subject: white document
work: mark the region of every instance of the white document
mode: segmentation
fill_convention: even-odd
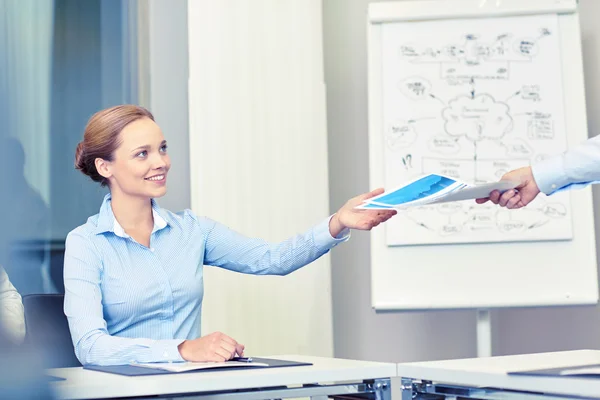
[[[473,186],[469,186],[449,194],[428,204],[450,202],[475,199],[488,197],[492,191],[496,190],[502,193],[508,190],[513,189],[520,183],[512,181],[499,181],[490,183]]]
[[[433,204],[460,201],[488,197],[492,191],[497,190],[501,193],[514,188],[518,185],[518,182],[508,181],[502,181],[476,185],[471,185],[442,175],[434,174],[430,174],[418,178],[404,184],[399,187],[367,200],[356,208],[363,209],[404,209],[422,206],[428,204]]]
[[[599,375],[600,377],[600,367],[595,366],[597,367],[586,367],[570,369],[567,369],[560,372],[560,375],[567,376],[571,375],[575,376],[580,375]]]
[[[256,362],[226,361],[228,362],[194,362],[172,363],[152,363],[130,364],[139,367],[158,369],[174,372],[184,372],[205,369],[221,368],[242,367],[268,367],[269,365],[264,363]]]

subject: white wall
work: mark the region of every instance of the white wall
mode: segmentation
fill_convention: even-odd
[[[169,173],[169,185],[167,195],[160,200],[160,206],[175,211],[190,208],[190,173],[188,111],[188,57],[187,0],[144,0],[139,3],[141,13],[146,15],[148,27],[143,26],[144,16],[141,17],[142,29],[148,29],[148,42],[141,46],[142,58],[140,62],[140,72],[145,75],[141,78],[142,103],[152,111],[169,145],[169,151],[172,161],[172,167]]]
[[[189,95],[191,183],[192,207],[197,214],[211,217],[248,236],[280,241],[317,223],[328,215],[327,148],[323,78],[321,1],[317,0],[209,0],[188,2],[190,80]],[[250,354],[280,354],[287,353],[332,355],[332,335],[329,255],[286,277],[247,276],[209,267],[205,267],[205,293],[202,334],[220,330],[245,344]]]

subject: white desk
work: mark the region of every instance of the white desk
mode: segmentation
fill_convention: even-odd
[[[483,358],[451,360],[432,362],[407,363],[398,365],[398,376],[402,378],[402,400],[412,400],[414,395],[428,393],[432,399],[450,399],[463,398],[486,399],[571,399],[575,398],[600,399],[600,379],[592,379],[543,376],[523,376],[507,375],[507,372],[513,372],[539,369],[560,368],[588,364],[600,364],[600,351],[592,350],[575,351]]]
[[[312,366],[308,366],[222,371],[130,377],[76,368],[49,369],[46,374],[67,379],[63,381],[52,382],[51,386],[57,399],[90,399],[128,397],[141,398],[160,395],[204,399],[242,399],[246,400],[275,398],[308,397],[315,399],[326,399],[327,395],[369,393],[373,399],[389,400],[391,396],[390,378],[396,376],[396,364],[369,362],[315,357],[286,355],[269,357],[312,363]]]

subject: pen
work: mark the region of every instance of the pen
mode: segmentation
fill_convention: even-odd
[[[252,362],[252,357],[236,357],[232,359],[232,361],[247,362],[249,363]]]

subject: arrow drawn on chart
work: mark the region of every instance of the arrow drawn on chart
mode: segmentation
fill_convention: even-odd
[[[446,105],[446,103],[442,100],[433,94],[430,93],[429,96],[439,101],[444,105]]]
[[[428,120],[434,120],[438,118],[434,117],[422,117],[424,118],[420,118],[412,119],[408,120],[407,123],[415,123],[419,121]]]
[[[428,230],[433,231],[433,229],[432,229],[423,223],[418,221],[412,217],[408,215],[407,214],[407,218],[416,224]]]
[[[507,98],[505,101],[506,102],[513,98],[513,97],[518,96],[521,92],[521,90],[520,90],[516,92]]]
[[[528,229],[532,229],[543,226],[549,222],[548,220],[544,221],[540,221],[536,222],[531,225],[526,228]]]

